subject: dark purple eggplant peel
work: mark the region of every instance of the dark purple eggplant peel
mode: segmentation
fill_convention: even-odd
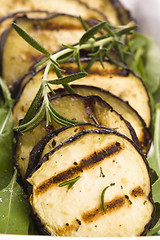
[[[125,135],[130,138],[138,144],[137,137],[133,128],[129,122],[127,121],[118,113],[107,103],[98,96],[82,96],[74,94],[66,94],[59,96],[54,96],[49,100],[53,106],[59,113],[64,115],[65,117],[69,117],[77,122],[81,122],[92,123],[106,127],[117,129],[117,130]],[[57,128],[62,127],[54,121],[47,127],[45,125],[45,121],[44,121],[34,129],[25,133],[21,134],[18,139],[17,144],[15,156],[15,161],[20,173],[24,179],[28,166],[29,159],[29,155],[35,145],[48,133]],[[18,108],[17,113],[18,115]]]

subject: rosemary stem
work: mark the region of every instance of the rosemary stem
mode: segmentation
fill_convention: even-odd
[[[94,40],[93,43],[95,43],[91,46],[95,47],[102,46],[108,43],[113,41],[115,39],[113,37],[109,37],[107,38],[101,39],[95,42]],[[85,49],[90,48],[91,44],[91,42],[89,43],[87,43],[80,46],[79,49]]]
[[[85,44],[80,45],[78,44],[74,46],[75,48],[75,50],[68,48],[62,50],[50,56],[50,57],[53,61],[57,61],[58,58],[66,54],[70,53],[74,51],[85,49],[87,49],[91,48],[91,44],[93,48],[94,47],[102,46],[108,43],[113,41],[115,39],[112,37],[107,37],[109,38],[102,39],[95,41],[93,39],[93,45],[91,41]]]
[[[52,63],[51,61],[48,61],[46,66],[44,72],[42,80],[42,82],[46,83],[45,82],[47,81],[47,77],[50,69],[50,67]]]
[[[44,72],[42,80],[43,91],[44,95],[44,101],[46,106],[48,107],[49,105],[47,93],[46,87],[47,83],[46,85],[47,78],[50,68],[50,67],[52,63],[51,61],[48,61],[46,66]]]
[[[57,61],[58,58],[68,53],[74,52],[73,51],[73,49],[67,48],[66,49],[62,49],[62,50],[50,56],[50,59],[54,60],[52,61]]]

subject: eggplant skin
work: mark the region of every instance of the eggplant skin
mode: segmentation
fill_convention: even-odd
[[[151,123],[152,116],[150,100],[149,95],[145,86],[141,78],[129,68],[125,69],[118,67],[110,62],[106,59],[104,59],[104,68],[103,70],[99,61],[95,62],[90,69],[87,76],[84,78],[76,81],[74,84],[83,85],[90,85],[104,89],[117,96],[127,102],[128,102],[131,107],[138,113],[145,123],[147,128],[149,128]],[[62,68],[66,71],[66,75],[78,72],[77,66],[75,62],[69,62],[61,65]],[[23,86],[25,85],[26,81],[28,82],[37,78],[37,77],[41,78],[43,72],[43,68],[36,73],[31,74],[27,80],[24,77],[21,83],[22,87],[18,95],[20,96],[23,90]],[[87,65],[91,58],[82,57],[81,59],[82,67],[85,69]],[[49,76],[52,80],[56,75],[50,72]],[[17,95],[17,102],[19,98]],[[118,85],[118,87],[114,87]]]
[[[76,15],[80,15],[85,18],[85,17],[89,17],[95,19],[106,20],[107,18],[104,13],[98,10],[91,8],[86,4],[79,0],[61,0],[61,4],[55,0],[47,0],[46,2],[37,0],[18,1],[10,0],[2,0],[1,6],[0,19],[7,15],[11,15],[14,13],[19,12],[19,8],[22,11],[41,11],[58,12],[63,13]]]
[[[105,13],[110,23],[117,25],[117,24],[120,25],[127,24],[132,21],[133,21],[133,17],[132,17],[130,12],[124,8],[124,7],[119,0],[98,0],[94,2],[94,8],[98,9]],[[87,4],[91,7],[93,6],[93,1],[91,0],[80,0],[83,2]]]
[[[28,167],[26,173],[26,177],[24,178],[29,178],[29,177],[34,171],[34,167],[35,169],[38,163],[44,154],[44,149],[46,153],[45,147],[47,149],[49,149],[55,147],[58,145],[59,145],[59,140],[57,143],[57,139],[59,139],[59,135],[62,135],[61,139],[60,137],[60,142],[65,141],[63,140],[69,138],[73,135],[79,132],[89,129],[109,129],[109,128],[91,123],[78,123],[73,126],[68,126],[59,128],[54,130],[50,133],[45,136],[35,145],[30,153]],[[64,133],[69,132],[66,134]]]
[[[80,21],[79,21],[78,17],[65,14],[55,13],[45,18],[30,19],[25,16],[16,18],[15,21],[18,25],[28,32],[28,30],[33,38],[34,38],[50,52],[55,52],[62,48],[63,43],[71,45],[77,41],[85,32]],[[2,34],[1,39],[0,55],[1,61],[1,76],[5,79],[7,84],[9,88],[13,92],[16,84],[23,75],[27,73],[34,62],[42,57],[42,54],[36,51],[30,46],[16,33],[12,27],[10,27]],[[6,68],[6,65],[10,66],[10,70]],[[46,37],[48,37],[48,41],[45,41]],[[52,44],[53,38],[55,43]],[[15,48],[12,47],[14,43]],[[74,34],[74,40],[72,37]]]
[[[23,11],[11,12],[10,14],[4,15],[4,16],[0,18],[0,35],[1,35],[6,31],[8,27],[10,27],[12,23],[15,19],[15,18],[20,17],[27,16],[29,18],[33,18],[33,19],[37,18],[41,18],[42,19],[47,17],[51,15],[53,15],[53,13],[48,12],[50,11],[38,10],[23,10],[25,11],[21,10]]]
[[[78,85],[75,84],[70,86],[75,90],[75,92],[78,94],[83,96],[96,95],[100,97],[109,104],[113,107],[113,109],[123,116],[123,118],[129,122],[134,129],[136,133],[139,142],[145,155],[148,153],[150,147],[151,141],[151,134],[144,121],[141,117],[129,104],[129,103],[123,100],[119,97],[101,88],[89,85]],[[67,93],[64,88],[60,88],[55,90],[56,96],[66,93]]]
[[[92,66],[88,72],[88,74],[84,79],[77,80],[75,84],[90,85],[102,88],[116,95],[125,101],[126,101],[135,109],[145,122],[147,127],[150,127],[151,121],[151,111],[150,100],[148,92],[141,78],[129,68],[121,68],[111,63],[106,59],[103,64],[104,64],[103,70],[98,60]],[[68,72],[69,73],[78,71],[75,63],[65,64]],[[85,68],[89,59],[84,59],[84,62],[82,59],[82,66]]]
[[[110,237],[123,236],[123,237],[145,235],[153,217],[154,208],[151,191],[151,183],[149,167],[147,162],[144,156],[133,142],[121,134],[113,130],[87,130],[79,133],[61,144],[46,154],[38,165],[36,170],[28,180],[32,187],[32,193],[30,196],[30,202],[33,212],[34,217],[39,220],[37,223],[38,226],[41,222],[40,231],[46,234],[47,230],[50,234],[54,233],[60,236]],[[67,186],[60,188],[57,184],[65,181],[64,177],[68,177],[69,180],[77,175],[82,176],[74,185],[71,189],[67,190]],[[105,186],[109,186],[105,194],[105,199],[106,213],[101,207],[99,190],[103,190]],[[67,153],[77,150],[80,155],[77,155],[76,162],[76,167],[72,162],[76,158]],[[51,172],[50,167],[53,163],[53,168]],[[76,148],[82,146],[81,151]],[[65,160],[64,164],[60,165],[59,164]],[[61,196],[61,200],[56,199]],[[58,160],[58,165],[55,163]],[[103,171],[103,177],[101,174]]]
[[[64,95],[56,97],[57,96],[51,98],[50,101],[56,111],[68,118],[76,121],[77,122],[95,123],[99,125],[111,128],[114,128],[128,137],[134,139],[132,140],[137,141],[137,138],[135,132],[130,123],[125,120],[120,114],[113,110],[113,108],[99,97],[97,96],[82,96],[74,94]],[[31,131],[25,132],[24,134],[20,135],[17,144],[15,155],[15,160],[23,180],[24,178],[28,167],[29,155],[35,145],[46,135],[51,131],[61,127],[61,126],[54,121],[46,128],[44,122],[43,122]],[[24,114],[26,109],[20,106],[23,105],[26,100],[22,97],[18,103],[19,105],[14,107],[14,112],[20,121],[22,114]],[[34,95],[30,93],[33,87],[32,82],[28,82],[31,83],[29,88],[27,101],[30,102],[30,97],[33,97]],[[17,120],[14,118],[14,122]]]
[[[15,3],[13,0],[5,0],[1,5],[0,19],[0,23],[9,18],[13,18],[13,17],[24,13],[25,14],[31,13],[31,15],[34,15],[34,12],[40,13],[41,11],[45,12],[49,14],[48,12],[59,12],[64,13],[64,9],[65,9],[65,13],[68,14],[80,15],[84,18],[87,14],[94,19],[97,18],[101,20],[107,20],[107,18],[109,22],[113,24],[120,24],[118,25],[126,24],[131,21],[133,19],[128,11],[122,5],[119,0],[99,0],[95,2],[94,3],[94,7],[92,0],[61,0],[62,2],[61,4],[57,4],[57,0],[55,0],[44,2],[42,0],[40,4],[38,0],[29,0],[21,3],[17,2]],[[9,8],[7,7],[10,6]]]
[[[133,18],[130,12],[131,11],[126,10],[119,0],[109,0],[115,8],[117,14],[117,18],[118,18],[121,24],[126,24],[130,22],[131,21],[133,21]]]

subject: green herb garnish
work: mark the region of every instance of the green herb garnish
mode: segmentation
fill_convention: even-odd
[[[154,136],[153,140],[154,146],[154,150],[152,156],[148,157],[148,160],[151,168],[155,170],[158,177],[160,177],[160,104],[159,102],[156,106],[155,112],[154,129]]]
[[[70,189],[80,178],[80,176],[78,176],[74,178],[64,182],[60,184],[59,183],[59,187],[62,187],[68,185],[68,189]]]
[[[70,125],[74,125],[76,122],[66,118],[58,113],[52,106],[49,100],[48,90],[54,94],[51,85],[55,85],[62,84],[67,91],[71,93],[75,93],[73,89],[68,84],[86,76],[89,69],[98,57],[103,68],[103,59],[106,57],[116,64],[124,67],[125,60],[128,55],[126,52],[126,45],[129,45],[127,40],[128,36],[133,33],[131,32],[137,28],[137,26],[127,27],[129,26],[113,26],[106,22],[101,22],[91,28],[88,28],[87,24],[80,18],[83,27],[86,31],[78,43],[74,44],[73,46],[63,45],[64,48],[58,52],[51,54],[42,46],[20,27],[14,22],[12,24],[13,27],[20,36],[29,44],[37,50],[47,56],[37,64],[36,63],[35,67],[46,64],[40,88],[29,109],[21,123],[22,124],[14,129],[23,132],[34,129],[38,125],[46,118],[46,126],[48,126],[52,119],[57,123],[63,126]],[[78,67],[79,71],[78,73],[67,76],[63,76],[64,72],[61,68],[60,64],[67,61],[70,58],[75,59]],[[90,57],[91,60],[85,70],[83,68],[81,64],[80,55],[81,50],[87,51],[86,56]],[[52,68],[54,70],[58,79],[52,80],[48,80],[48,75]],[[39,105],[43,96],[43,98],[40,108]],[[113,56],[113,55],[116,56],[116,61]]]
[[[12,177],[13,171],[13,161],[12,157],[13,149],[13,141],[12,143],[13,137],[13,122],[12,113],[13,101],[11,98],[10,93],[4,81],[0,78],[0,92],[1,90],[0,97],[0,153],[0,181],[0,190],[5,187],[10,181]]]
[[[29,216],[30,214],[29,209],[29,205],[27,200],[28,199],[24,197],[24,195],[23,191],[20,185],[16,182],[17,176],[17,171],[16,169],[13,175],[10,184],[0,191],[0,233],[3,234],[28,234],[29,220]]]
[[[109,187],[110,186],[106,186],[103,190],[101,196],[101,201],[103,210],[105,213],[106,209],[104,200],[104,196],[106,191]]]

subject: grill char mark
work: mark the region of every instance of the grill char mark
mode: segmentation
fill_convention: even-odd
[[[100,217],[104,215],[112,213],[115,211],[117,211],[124,206],[128,202],[129,198],[128,194],[123,196],[118,196],[113,199],[110,201],[105,203],[105,205],[106,211],[103,210],[102,206],[96,207],[93,209],[89,211],[82,214],[81,217],[79,215],[79,219],[75,219],[71,222],[69,222],[65,223],[63,227],[58,227],[60,228],[56,229],[57,234],[62,233],[77,231],[79,230],[79,227],[85,223],[87,224],[91,223],[95,221]],[[139,186],[138,186],[131,190],[131,193],[135,193],[136,191],[136,197],[140,197],[143,196],[139,193],[143,193],[143,189]],[[130,204],[131,206],[131,203]],[[80,219],[82,220],[79,220]]]
[[[103,72],[98,69],[93,70],[95,69],[89,71],[89,74],[96,75],[106,76],[108,75],[115,76],[113,75],[117,76],[128,77],[129,73],[129,70],[125,69],[120,69],[120,68],[118,69],[114,69],[109,71],[106,69],[103,70]]]
[[[104,71],[100,71],[100,69],[96,68],[95,69],[93,68],[89,70],[89,74],[92,75],[108,76],[113,76],[113,75],[117,76],[128,77],[130,73],[131,72],[127,69],[116,68],[116,69],[109,70],[106,68],[102,70]],[[77,73],[78,71],[78,69],[73,67],[65,67],[65,66],[64,64],[64,69],[66,72],[66,74]]]
[[[63,227],[58,227],[60,228],[56,229],[57,234],[62,233],[77,231],[78,231],[82,224],[83,225],[85,223],[90,223],[96,220],[100,217],[106,214],[108,214],[119,209],[124,205],[126,201],[125,197],[116,197],[116,198],[109,202],[106,202],[105,207],[106,205],[106,212],[104,212],[101,206],[90,211],[83,213],[81,217],[78,218],[82,220],[81,221],[77,219],[73,220],[73,221],[63,225]]]
[[[83,170],[91,168],[93,165],[97,164],[102,161],[107,157],[110,157],[114,155],[119,153],[122,148],[122,147],[119,142],[115,142],[117,143],[112,143],[111,145],[106,147],[106,148],[99,151],[100,152],[95,152],[91,154],[87,157],[81,160],[81,162],[77,165],[76,166],[74,165],[68,169],[47,180],[39,186],[37,187],[36,192],[38,194],[46,191],[51,185],[59,183],[67,180],[82,172],[83,172]]]
[[[139,197],[144,195],[144,193],[143,189],[139,186],[135,188],[131,191],[131,196],[135,197]]]
[[[87,212],[82,215],[82,218],[84,222],[90,222],[94,221],[99,217],[103,215],[108,214],[119,209],[120,208],[125,204],[125,197],[118,197],[109,202],[106,202],[105,205],[106,211],[103,210],[102,206],[99,207]]]
[[[83,30],[81,25],[78,26],[74,24],[68,23],[59,24],[55,22],[56,23],[52,22],[49,22],[43,25],[39,26],[39,24],[35,22],[33,25],[33,28],[36,30],[52,30],[56,31],[63,30],[69,30],[69,31],[73,30],[71,31],[76,30],[81,30],[81,29]]]
[[[80,219],[82,219],[82,223],[79,225],[83,225],[83,221],[85,223],[90,223],[97,220],[100,217],[106,214],[108,214],[113,213],[113,212],[118,210],[124,206],[128,200],[129,197],[126,195],[119,197],[115,197],[114,199],[109,202],[106,202],[105,205],[106,211],[103,210],[102,206],[97,207],[87,212],[83,213]],[[58,232],[62,232],[62,228],[63,230],[64,231],[75,231],[77,230],[76,226],[77,227],[75,223],[77,221],[73,221],[72,223],[67,224],[67,227],[65,226],[60,229],[58,229]],[[132,189],[131,194],[135,196],[133,197],[141,197],[143,194],[143,189],[139,186],[135,187],[137,188]]]

